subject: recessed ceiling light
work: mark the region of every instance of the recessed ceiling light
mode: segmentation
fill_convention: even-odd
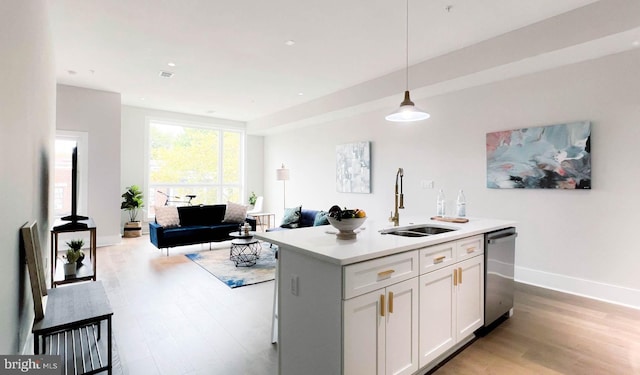
[[[297,43],[293,40],[288,40],[284,43],[288,46],[292,46],[296,44]]]
[[[636,41],[632,42],[632,45],[638,47],[636,46],[640,46],[640,42],[639,40],[634,40]]]
[[[302,96],[305,94],[303,92],[299,92],[298,95],[298,96]]]
[[[175,67],[177,65],[173,62],[168,62],[167,65],[171,67]]]
[[[140,98],[141,101],[145,101],[145,98],[143,97]]]
[[[174,73],[172,72],[164,71],[160,71],[159,76],[165,78],[169,78],[173,77]]]

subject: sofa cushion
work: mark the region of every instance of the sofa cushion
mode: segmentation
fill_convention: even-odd
[[[166,245],[169,246],[173,246],[185,244],[187,245],[191,244],[209,242],[211,227],[200,225],[193,225],[195,226],[186,227],[168,228],[164,230],[163,238]]]
[[[178,211],[177,207],[173,206],[156,206],[155,209],[156,218],[156,222],[163,227],[167,228],[176,227],[180,226],[180,220]]]
[[[223,221],[223,223],[243,223],[246,218],[247,206],[231,202],[227,202],[226,209]]]
[[[317,214],[320,211],[316,210],[308,210],[304,209],[302,210],[301,211],[301,215],[299,223],[300,228],[301,227],[309,227],[314,226],[315,219]]]
[[[286,208],[285,209],[282,220],[281,227],[286,228],[296,228],[299,224],[301,217],[302,206],[297,206],[296,207]]]
[[[217,225],[221,223],[225,214],[226,205],[221,204],[219,205],[183,206],[178,208],[178,212],[180,217],[180,226],[194,226],[201,225],[206,226]]]
[[[210,228],[209,227],[210,233],[209,235],[213,238],[226,239],[232,239],[229,235],[231,233],[238,230],[238,224],[232,223],[224,223]]]
[[[329,224],[328,217],[328,212],[324,211],[318,211],[316,215],[314,221],[313,226],[327,225]]]

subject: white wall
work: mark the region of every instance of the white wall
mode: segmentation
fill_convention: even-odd
[[[121,191],[132,184],[136,184],[144,188],[146,183],[145,168],[145,137],[147,118],[179,121],[203,125],[220,126],[245,129],[245,123],[241,122],[214,118],[203,116],[197,116],[165,111],[127,106],[122,106],[122,173]],[[246,153],[245,177],[247,182],[246,199],[253,190],[259,196],[263,189],[262,184],[263,180],[262,169],[263,163],[262,159],[263,155],[263,136],[247,136],[245,145]],[[121,219],[122,224],[128,220],[123,212]],[[148,233],[148,226],[144,225],[143,230]],[[146,219],[146,206],[142,216]]]
[[[88,155],[79,155],[79,158],[88,157],[88,179],[87,212],[79,212],[79,214],[91,217],[97,225],[97,240],[98,246],[110,245],[120,242],[120,197],[122,193],[120,189],[120,143],[121,99],[119,93],[108,92],[63,85],[57,85],[57,105],[56,126],[57,130],[67,130],[88,132]]]
[[[431,113],[432,118],[424,122],[411,124],[386,123],[384,116],[394,108],[350,116],[317,125],[265,136],[265,209],[282,212],[282,183],[275,180],[275,170],[283,161],[291,170],[291,180],[287,182],[287,206],[298,204],[311,208],[327,209],[334,204],[365,209],[374,220],[386,220],[393,207],[393,193],[395,174],[398,167],[404,167],[405,210],[400,215],[428,217],[434,215],[437,189],[444,188],[451,209],[458,188],[466,191],[468,216],[513,219],[519,221],[515,277],[520,281],[594,297],[640,308],[640,281],[636,269],[640,261],[640,252],[631,244],[635,229],[634,211],[638,208],[639,174],[640,104],[640,49],[629,52],[417,101],[416,105]],[[495,190],[486,188],[485,134],[492,131],[557,124],[577,120],[592,120],[592,191],[520,190]],[[372,141],[372,194],[337,194],[335,186],[335,145],[355,141]],[[436,189],[420,189],[420,180],[435,180]]]
[[[0,354],[18,354],[29,337],[34,316],[32,299],[24,255],[20,239],[20,227],[28,221],[38,220],[39,235],[44,255],[48,255],[48,230],[49,224],[51,175],[53,152],[53,136],[55,120],[55,77],[51,36],[47,16],[47,2],[42,0],[25,0],[21,1],[0,1],[0,67],[3,73],[0,79],[0,193],[2,199],[0,222],[0,324]]]

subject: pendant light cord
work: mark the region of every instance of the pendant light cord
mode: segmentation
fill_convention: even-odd
[[[406,0],[406,78],[405,76],[406,82],[406,91],[410,90],[409,89],[408,87],[409,77],[409,0]]]

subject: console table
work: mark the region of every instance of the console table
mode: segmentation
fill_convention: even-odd
[[[50,256],[51,260],[51,287],[55,289],[57,285],[72,283],[80,281],[96,281],[96,265],[97,261],[96,252],[96,226],[92,218],[72,222],[68,222],[57,220],[51,230],[51,252]],[[58,259],[59,245],[59,234],[64,233],[71,233],[74,232],[89,232],[90,236],[89,246],[89,250],[83,261],[83,265],[77,269],[76,275],[65,277],[63,270],[63,260]]]
[[[251,216],[256,219],[257,226],[260,226],[262,231],[265,232],[265,226],[267,230],[268,229],[272,227],[272,219],[273,217],[273,222],[275,225],[275,214],[273,213],[268,213],[263,212],[259,213],[254,213],[248,214]],[[265,217],[266,219],[266,224],[265,221]]]

